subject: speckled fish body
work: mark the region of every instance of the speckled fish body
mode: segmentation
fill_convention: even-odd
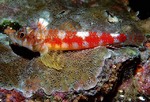
[[[46,53],[50,50],[78,50],[92,48],[99,46],[104,46],[109,44],[120,43],[124,42],[126,39],[126,35],[122,33],[123,34],[115,33],[98,32],[86,31],[66,31],[54,29],[48,29],[47,26],[47,24],[49,24],[42,19],[38,21],[37,28],[28,27],[24,27],[18,31],[14,33],[14,29],[13,32],[12,30],[13,34],[11,34],[11,28],[5,30],[5,33],[8,33],[10,37],[13,42],[25,47],[26,47],[34,51],[38,51],[42,53]]]
[[[126,38],[125,34],[108,33],[94,32],[77,32],[57,30],[49,30],[46,38],[44,41],[45,44],[49,46],[49,49],[54,50],[78,50],[82,49],[91,48],[98,46],[101,46],[109,44],[120,43],[125,41],[126,39]]]

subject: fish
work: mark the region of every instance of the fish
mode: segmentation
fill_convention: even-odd
[[[28,27],[30,26],[20,28],[18,31],[14,31],[11,27],[7,27],[4,31],[10,38],[13,43],[19,44],[19,45],[27,48],[33,51],[37,51],[41,53],[42,54],[40,55],[45,54],[52,50],[56,51],[60,50],[61,51],[68,51],[81,50],[93,48],[99,46],[105,46],[110,44],[121,43],[125,42],[127,38],[126,34],[122,33],[115,33],[103,32],[97,31],[99,32],[93,31],[67,31],[55,29],[48,29],[47,24],[48,26],[48,22],[45,19],[41,18],[40,18],[37,23],[37,27]]]
[[[59,56],[57,52],[70,51],[78,51],[87,49],[91,49],[100,46],[106,46],[110,44],[121,43],[125,42],[127,38],[126,34],[122,33],[113,33],[97,31],[69,31],[68,29],[68,31],[56,29],[50,29],[49,30],[48,25],[49,24],[45,19],[41,18],[34,24],[36,25],[32,26],[19,26],[20,28],[19,30],[15,29],[14,30],[12,26],[8,26],[3,30],[4,34],[8,35],[10,39],[12,44],[15,44],[26,48],[34,52],[39,52],[40,54],[39,58],[40,60],[46,67],[55,69],[56,70],[61,70],[66,67],[63,66],[65,66],[62,60],[61,56]]]

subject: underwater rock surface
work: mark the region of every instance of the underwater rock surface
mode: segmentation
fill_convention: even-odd
[[[73,91],[88,90],[95,87],[97,85],[99,88],[103,86],[104,83],[110,80],[110,75],[111,75],[113,71],[118,71],[111,68],[113,64],[125,62],[126,60],[131,59],[138,56],[139,54],[138,50],[134,48],[126,47],[128,48],[121,48],[117,50],[112,50],[108,49],[105,47],[98,47],[93,49],[89,49],[80,51],[68,52],[61,53],[51,52],[50,60],[53,60],[53,63],[57,63],[57,67],[64,67],[62,70],[58,71],[52,68],[48,68],[42,64],[38,57],[36,58],[31,60],[27,60],[20,57],[11,51],[10,47],[2,45],[1,43],[1,55],[0,53],[1,59],[0,66],[1,80],[1,84],[0,82],[1,87],[8,88],[14,87],[23,91],[23,93],[30,96],[33,93],[42,88],[47,94],[51,94],[53,92],[57,91],[64,92]],[[108,58],[112,58],[112,60],[107,61]],[[119,72],[113,72],[117,74]]]

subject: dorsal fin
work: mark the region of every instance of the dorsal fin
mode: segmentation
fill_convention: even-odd
[[[42,30],[46,29],[49,23],[43,18],[39,18],[38,23],[37,21],[37,25],[39,29],[44,29]]]

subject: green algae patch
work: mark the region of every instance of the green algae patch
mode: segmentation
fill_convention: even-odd
[[[126,56],[134,56],[132,57],[137,56],[139,55],[139,52],[137,48],[127,47],[125,48],[123,48],[116,52],[119,54],[120,53]]]

